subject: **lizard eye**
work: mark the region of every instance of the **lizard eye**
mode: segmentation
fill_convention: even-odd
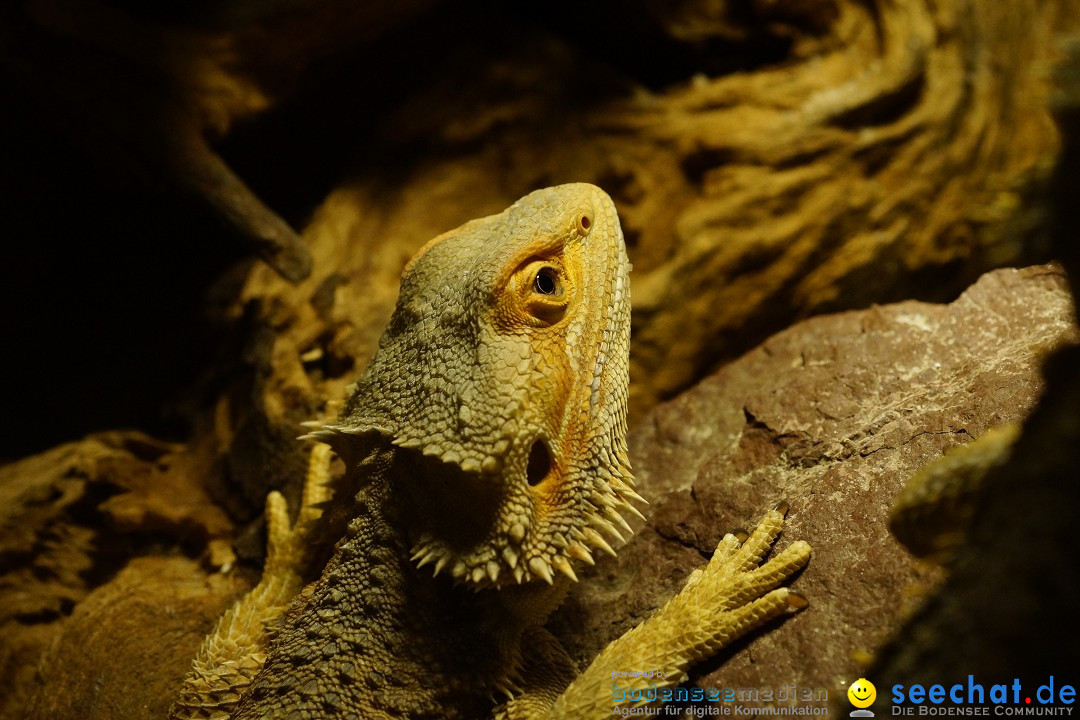
[[[561,295],[563,291],[561,283],[556,269],[551,267],[542,267],[537,272],[533,284],[533,288],[535,292],[543,295],[553,296],[557,296]]]
[[[511,294],[519,310],[524,313],[521,317],[526,324],[537,326],[553,325],[563,318],[574,296],[573,273],[556,258],[533,258],[525,261],[514,274],[510,282]]]

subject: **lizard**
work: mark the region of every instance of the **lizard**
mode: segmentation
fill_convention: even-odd
[[[397,304],[374,356],[336,421],[313,424],[310,436],[325,443],[315,449],[298,519],[290,525],[285,500],[275,491],[267,499],[268,555],[261,582],[226,614],[205,641],[171,713],[174,718],[456,718],[543,719],[607,717],[613,711],[613,672],[654,670],[659,677],[627,679],[631,707],[647,702],[639,690],[683,683],[690,667],[750,630],[808,605],[806,599],[781,584],[809,561],[811,546],[797,540],[762,564],[781,530],[787,504],[771,509],[752,533],[727,533],[708,564],[692,572],[683,589],[642,623],[608,645],[581,674],[544,623],[598,551],[612,556],[631,528],[624,515],[641,515],[626,444],[630,316],[629,260],[614,203],[600,188],[579,182],[531,192],[501,213],[472,221],[425,244],[404,268]],[[302,584],[318,526],[336,517],[346,528],[317,581]],[[345,462],[345,474],[328,487],[328,445]]]

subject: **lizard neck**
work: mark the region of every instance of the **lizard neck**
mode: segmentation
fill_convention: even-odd
[[[541,623],[561,601],[566,589],[533,583],[517,587],[476,591],[445,576],[432,576],[431,568],[417,569],[408,559],[417,518],[409,503],[398,450],[377,450],[357,469],[369,474],[360,483],[347,533],[319,580],[307,587],[294,603],[285,624],[237,717],[256,717],[307,708],[306,701],[325,703],[328,696],[340,705],[326,716],[345,710],[381,711],[388,717],[483,717],[492,710],[490,696],[509,684],[521,662],[518,645],[524,629]]]

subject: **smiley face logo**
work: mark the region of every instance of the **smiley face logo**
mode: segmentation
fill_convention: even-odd
[[[864,678],[860,678],[851,684],[847,692],[850,703],[857,708],[866,708],[872,704],[876,698],[876,688],[871,682]]]

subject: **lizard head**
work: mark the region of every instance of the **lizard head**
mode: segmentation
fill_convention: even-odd
[[[629,263],[615,207],[604,191],[585,183],[534,191],[499,214],[474,220],[427,243],[404,269],[397,307],[372,361],[338,422],[317,433],[338,446],[350,437],[379,433],[414,459],[401,482],[408,483],[414,561],[480,587],[540,579],[551,583],[557,571],[574,579],[573,562],[592,563],[593,548],[613,553],[607,537],[622,540],[617,526],[630,530],[621,513],[637,513],[625,442],[630,322]]]

